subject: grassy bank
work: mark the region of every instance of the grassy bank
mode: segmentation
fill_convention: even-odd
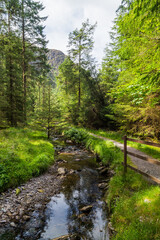
[[[138,150],[139,150],[151,156],[152,157],[160,160],[160,148],[155,147],[134,142],[127,141],[127,145],[137,149]],[[123,143],[122,137],[123,139],[124,134],[123,134],[119,132],[108,131],[98,130],[88,130],[91,132],[99,136],[101,136],[114,140],[118,142]]]
[[[77,129],[73,128],[66,131],[65,134],[66,138],[69,138],[78,143],[82,143],[89,149],[93,151],[98,154],[101,158],[104,164],[110,164],[111,168],[114,168],[115,174],[111,179],[109,184],[109,188],[105,198],[111,213],[111,221],[112,225],[117,233],[111,237],[114,240],[160,240],[160,207],[159,209],[160,201],[160,189],[158,186],[154,186],[146,182],[142,177],[142,176],[128,169],[126,177],[124,177],[123,172],[123,167],[120,165],[123,160],[123,153],[109,141],[106,141],[90,136],[86,130],[82,129]]]
[[[24,182],[29,179],[33,176],[37,176],[41,173],[45,171],[48,167],[54,160],[54,152],[53,145],[47,140],[47,136],[44,132],[29,130],[31,129],[19,129],[12,128],[5,130],[0,130],[0,193],[10,187],[18,186],[20,183]]]

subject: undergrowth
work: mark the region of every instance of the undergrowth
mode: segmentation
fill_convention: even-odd
[[[29,130],[31,129],[24,129],[9,128],[9,129],[0,131],[0,193],[10,187],[18,186],[20,183],[24,182],[29,179],[33,176],[37,176],[41,173],[45,171],[48,167],[54,160],[54,152],[53,145],[48,141],[45,133],[44,132]]]
[[[115,230],[115,234],[110,237],[113,240],[160,240],[160,207],[159,209],[160,201],[160,189],[157,185],[152,185],[145,181],[142,176],[129,169],[128,170],[126,175],[124,177],[123,171],[123,167],[121,163],[123,160],[123,153],[116,147],[111,142],[98,139],[88,134],[88,131],[84,129],[71,128],[64,133],[66,137],[78,143],[82,143],[89,149],[94,152],[98,154],[102,160],[103,164],[108,164],[109,162],[111,168],[114,168],[115,174],[110,180],[108,192],[107,190],[105,197],[111,216],[111,223]]]

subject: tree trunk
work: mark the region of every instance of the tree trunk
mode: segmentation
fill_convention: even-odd
[[[51,96],[50,97],[51,93],[51,85],[49,84],[48,98],[48,140],[50,137],[50,119],[51,115],[50,117],[51,111],[51,101],[50,103],[51,98],[50,100]]]
[[[40,90],[40,83],[38,89],[39,87],[39,108],[41,103],[41,97],[40,92],[41,88]]]
[[[13,67],[11,54],[11,50],[10,45],[9,46],[9,50],[8,54],[9,54],[8,62],[9,66],[8,65],[9,73],[9,107],[10,105],[9,110],[10,108],[9,116],[9,120],[12,127],[16,124],[14,120],[14,112],[13,95],[13,90],[14,92],[13,85],[14,80],[13,73]],[[11,14],[9,10],[8,15],[8,30],[9,40],[9,44],[11,43],[11,36],[10,38],[11,30]]]
[[[81,49],[79,52],[79,61],[78,65],[79,69],[79,79],[78,82],[79,80],[78,87],[78,108],[80,108],[81,104]],[[79,46],[81,46],[81,38],[79,41]]]
[[[22,0],[22,60],[23,58],[22,67],[23,83],[23,98],[24,96],[23,105],[23,116],[24,120],[23,118],[25,124],[26,124],[27,118],[26,103],[27,87],[26,69],[25,55],[26,51],[25,40],[25,26],[24,11],[24,1]]]

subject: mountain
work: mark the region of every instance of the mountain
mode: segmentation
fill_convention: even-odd
[[[47,54],[48,59],[48,63],[51,65],[52,69],[52,71],[57,71],[59,66],[62,64],[66,56],[62,51],[54,49],[50,49]]]

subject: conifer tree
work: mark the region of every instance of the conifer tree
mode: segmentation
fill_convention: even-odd
[[[75,30],[69,34],[69,42],[68,46],[69,50],[68,51],[71,59],[76,65],[77,63],[78,77],[78,106],[80,109],[81,105],[81,100],[82,94],[81,90],[82,86],[82,81],[83,75],[81,70],[83,69],[88,70],[91,65],[92,60],[90,55],[93,49],[93,43],[94,45],[93,39],[93,35],[96,25],[97,24],[92,25],[90,24],[88,18],[86,21],[82,23],[82,27],[78,30],[78,29]]]
[[[22,43],[22,69],[23,85],[23,89],[24,99],[23,108],[24,122],[26,122],[27,118],[27,99],[28,95],[27,93],[27,89],[29,89],[29,84],[27,81],[28,78],[37,78],[35,77],[39,75],[43,67],[43,70],[44,74],[45,74],[44,69],[47,69],[46,60],[46,55],[47,51],[46,47],[47,41],[45,40],[45,36],[43,32],[44,28],[42,24],[42,22],[46,20],[46,17],[40,17],[39,13],[44,9],[43,5],[41,3],[31,0],[21,0],[20,22],[20,26]],[[34,82],[31,83],[34,84]]]

